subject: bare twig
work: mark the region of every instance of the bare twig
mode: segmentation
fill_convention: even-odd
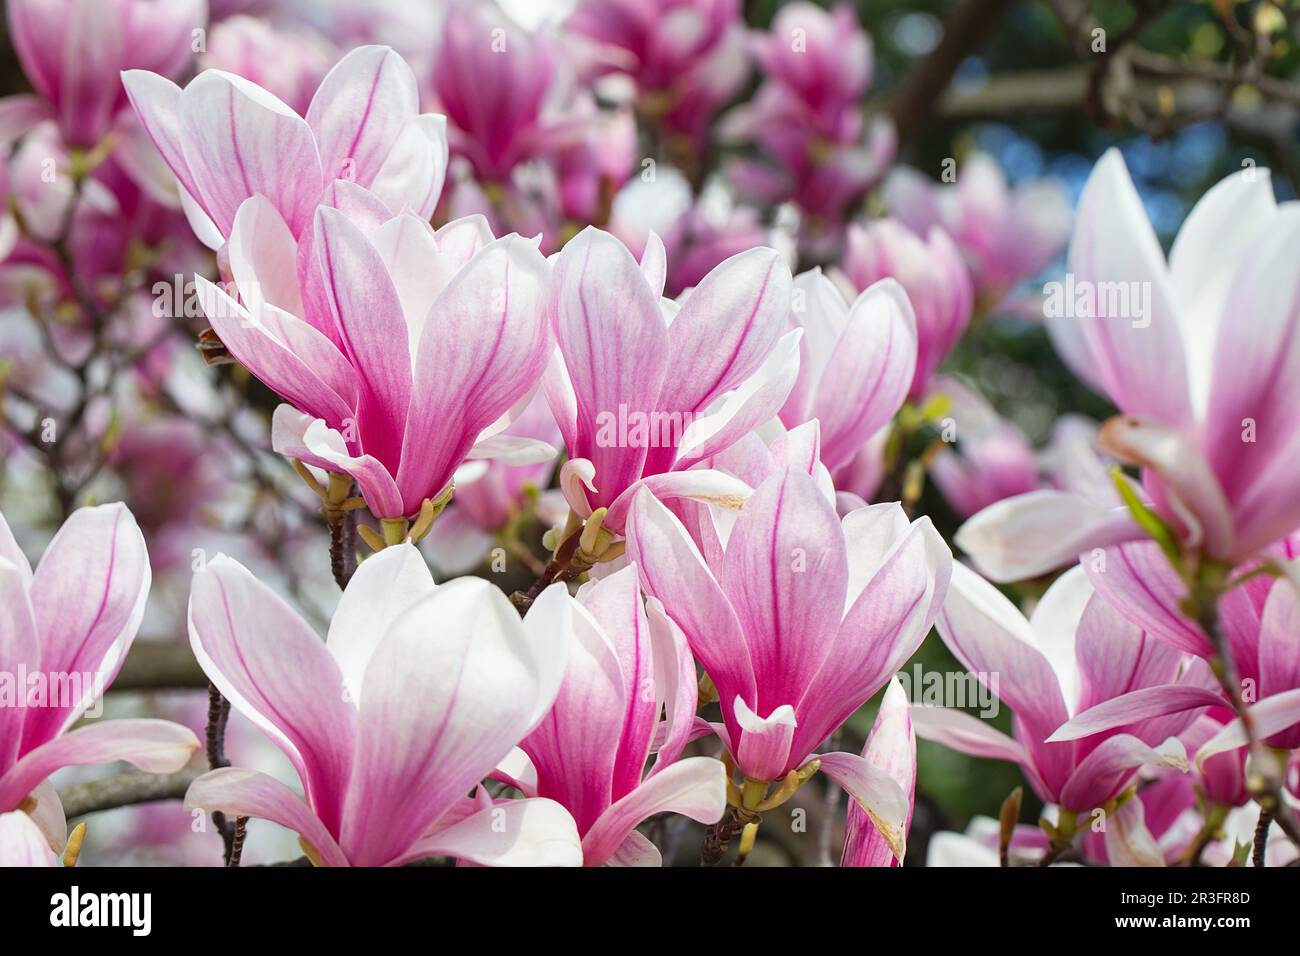
[[[163,800],[182,799],[193,780],[203,772],[203,768],[186,768],[171,774],[154,774],[136,770],[120,773],[107,778],[71,785],[59,790],[59,797],[67,817],[72,818],[115,808]]]

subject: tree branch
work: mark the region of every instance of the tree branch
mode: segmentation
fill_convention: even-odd
[[[164,800],[182,799],[191,782],[204,772],[205,768],[184,768],[172,774],[154,774],[136,770],[120,773],[111,777],[68,786],[57,791],[68,819],[119,807]]]

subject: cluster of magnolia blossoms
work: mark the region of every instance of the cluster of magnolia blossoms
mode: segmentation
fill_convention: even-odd
[[[120,2],[106,23],[122,88],[66,77],[87,38],[72,30],[56,70],[47,7],[13,4],[16,41],[43,100],[10,109],[28,125],[15,169],[55,143],[72,159],[117,134],[134,146],[83,185],[95,212],[108,184],[174,196],[196,236],[214,251],[221,281],[195,277],[201,309],[227,352],[281,398],[271,441],[321,495],[331,528],[354,520],[373,552],[360,563],[343,535],[333,541],[342,596],[324,638],[249,565],[223,555],[200,563],[188,594],[188,633],[195,658],[220,695],[289,759],[300,788],[243,765],[207,771],[188,789],[188,809],[278,822],[316,865],[398,865],[437,856],[477,865],[658,865],[662,850],[637,827],[671,813],[708,825],[703,859],[751,851],[762,820],[818,775],[850,794],[841,865],[893,866],[905,861],[917,779],[915,736],[1017,765],[1048,809],[1040,825],[933,840],[932,861],[1060,858],[1119,865],[1230,859],[1217,837],[1257,803],[1293,838],[1300,695],[1297,505],[1285,484],[1295,465],[1291,384],[1299,351],[1294,283],[1296,212],[1274,204],[1266,173],[1253,169],[1216,187],[1193,212],[1166,265],[1118,157],[1103,158],[1085,192],[1070,257],[1072,282],[1095,298],[1051,323],[1065,361],[1123,413],[1102,426],[1062,419],[1044,456],[965,387],[934,374],[974,315],[1051,259],[1064,237],[1060,196],[1035,185],[1012,191],[986,158],[969,158],[951,187],[898,172],[885,190],[894,219],[850,226],[839,267],[797,274],[750,231],[691,246],[674,231],[583,228],[632,166],[623,113],[602,125],[547,36],[503,26],[504,58],[480,41],[502,20],[489,6],[453,3],[430,68],[377,44],[357,47],[326,71],[331,52],[295,48],[293,69],[246,79],[240,51],[267,38],[231,20],[189,84],[177,86],[184,18],[168,25],[168,57],[133,56],[138,0]],[[134,639],[150,587],[148,555],[130,512],[118,504],[74,512],[34,573],[0,522],[0,661],[6,670],[85,682],[0,710],[0,861],[48,866],[71,840],[49,774],[65,766],[126,759],[151,772],[180,769],[198,745],[193,731],[167,721],[97,720],[95,707]],[[790,4],[750,46],[766,77],[758,97],[731,120],[775,161],[732,170],[836,233],[839,213],[880,174],[888,137],[864,141],[858,104],[870,78],[869,45],[848,11]],[[568,26],[590,42],[582,72],[632,80],[636,107],[688,157],[703,150],[707,122],[735,88],[737,3],[667,0],[652,7],[581,4]],[[947,394],[960,441],[929,464],[936,484],[968,521],[957,541],[989,578],[1014,581],[1073,563],[1027,614],[953,555],[930,521],[877,497],[885,441],[937,393]],[[1015,714],[1010,736],[957,709],[911,706],[896,675],[934,626],[957,659]],[[433,579],[467,570],[536,515],[548,526],[546,563],[521,546],[537,583],[509,597],[482,578]],[[878,718],[860,754],[840,751],[836,732],[880,692]],[[40,193],[19,189],[26,225],[60,220]],[[1102,289],[1128,283],[1135,312],[1098,309]],[[1258,337],[1229,343],[1228,314],[1256,316]],[[121,449],[126,463],[152,460],[143,441]],[[1107,471],[1113,461],[1141,467],[1140,480]],[[545,494],[562,443],[557,492]],[[1271,863],[1292,850],[1274,839]]]

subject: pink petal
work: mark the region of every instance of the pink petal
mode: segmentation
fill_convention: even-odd
[[[747,778],[762,781],[776,781],[782,779],[790,767],[792,745],[798,724],[793,706],[789,704],[778,705],[767,716],[759,716],[738,695],[733,702],[733,712],[737,730],[732,736],[732,753],[737,765]],[[795,753],[795,763],[804,755]]]
[[[51,542],[33,576],[30,592],[35,625],[40,638],[40,668],[48,675],[94,675],[81,700],[30,712],[24,726],[22,750],[29,750],[49,740],[72,724],[116,675],[142,621],[152,577],[145,541],[130,511],[121,503],[79,509],[67,520]]]
[[[679,761],[649,779],[608,809],[587,833],[582,842],[584,866],[601,866],[613,856],[638,824],[654,814],[667,812],[678,813],[702,823],[714,823],[721,817],[726,807],[726,772],[720,761],[706,757],[694,757]]]
[[[1048,743],[1080,739],[1094,734],[1165,715],[1199,711],[1205,708],[1225,706],[1222,695],[1202,688],[1175,684],[1167,684],[1142,688],[1099,703],[1077,715],[1059,728],[1047,739]]]
[[[1048,732],[1062,725],[1068,717],[1059,682],[1051,665],[1034,644],[1034,638],[1027,622],[1014,605],[993,586],[962,565],[954,563],[947,599],[936,623],[944,642],[965,667],[985,681],[992,675],[998,675],[997,694],[1021,718]]]
[[[365,560],[357,567],[331,618],[326,644],[339,669],[350,700],[354,705],[360,706],[365,672],[377,646],[397,618],[437,588],[419,549],[409,543],[388,547]]]
[[[354,48],[335,65],[321,82],[306,113],[306,120],[315,136],[325,177],[351,181],[369,187],[408,121],[419,112],[419,95],[414,74],[403,58],[389,47],[372,45]]]
[[[507,236],[488,245],[460,270],[436,300],[423,331],[416,359],[414,389],[403,442],[398,481],[406,504],[416,511],[423,498],[436,496],[472,448],[480,433],[531,391],[538,382],[553,347],[545,318],[546,263],[534,247],[517,236]]]
[[[1189,421],[1190,411],[1183,342],[1163,253],[1118,150],[1110,149],[1095,166],[1081,196],[1069,256],[1070,269],[1077,282],[1092,283],[1098,300],[1096,311],[1102,311],[1105,283],[1127,283],[1126,289],[1150,289],[1149,315],[1094,315],[1078,317],[1098,376],[1112,400],[1127,414],[1146,414],[1175,427]]]
[[[747,501],[729,537],[720,584],[730,600],[750,648],[758,694],[755,705],[766,711],[784,704],[794,705],[801,699],[833,644],[844,605],[847,574],[845,544],[834,509],[807,474],[792,466],[766,480]]]
[[[30,672],[40,671],[40,643],[29,593],[30,573],[16,567],[8,557],[0,557],[0,659],[11,673],[25,667]],[[23,724],[28,708],[21,706],[2,706],[0,710],[0,767],[9,767],[18,756],[23,740]],[[7,526],[0,525],[0,536],[8,534]],[[25,688],[15,687],[16,694],[25,694]],[[43,713],[36,710],[34,717],[41,720]],[[0,538],[0,548],[5,543]]]
[[[272,448],[278,453],[329,472],[349,475],[355,479],[371,513],[377,518],[401,518],[407,514],[395,481],[386,467],[371,455],[350,456],[342,435],[328,427],[324,420],[306,415],[286,403],[277,407],[272,420]]]
[[[576,398],[578,441],[569,448],[569,455],[588,459],[594,463],[600,494],[593,500],[597,506],[608,504],[640,476],[648,448],[621,442],[605,443],[599,434],[602,422],[619,420],[621,407],[630,412],[646,413],[658,409],[669,362],[669,334],[660,312],[659,300],[624,244],[608,234],[590,227],[566,244],[555,262],[551,288],[556,337]],[[673,407],[684,409],[673,397]],[[557,408],[556,419],[564,422]]]
[[[916,320],[905,291],[893,279],[885,279],[865,290],[852,305],[845,326],[819,380],[817,407],[822,423],[823,459],[828,468],[835,469],[847,463],[868,439],[891,420],[908,396],[916,366],[917,344]]]
[[[375,650],[365,674],[355,760],[343,822],[341,843],[354,865],[380,865],[399,858],[471,788],[487,776],[529,730],[554,697],[538,655],[514,608],[500,591],[481,579],[463,578],[438,587],[397,618]]]
[[[1125,507],[1098,507],[1077,494],[1042,489],[996,502],[970,518],[957,532],[954,543],[970,556],[980,571],[994,581],[1007,582],[1032,578],[1076,561],[1082,552],[1095,548],[1102,548],[1145,537]]]
[[[11,811],[0,815],[0,867],[54,867],[60,865],[41,831],[24,811]]]
[[[393,861],[394,866],[412,859],[430,856],[449,856],[483,866],[575,867],[583,864],[582,847],[572,819],[560,804],[547,799],[532,798],[506,801],[485,809],[421,839],[410,853]]]
[[[0,807],[14,808],[53,773],[65,767],[109,763],[123,759],[150,773],[169,773],[183,768],[200,744],[192,730],[170,721],[151,719],[119,719],[94,722],[63,734],[29,751],[0,778]]]
[[[749,649],[734,611],[679,520],[647,490],[638,494],[630,511],[627,529],[629,561],[636,564],[644,591],[661,602],[667,614],[684,631],[691,649],[722,694],[753,699],[756,684]]]
[[[909,803],[908,817],[904,827],[905,837],[909,828],[914,807],[916,776],[916,745],[907,695],[898,679],[894,678],[883,696],[874,724],[866,742],[862,756],[868,763],[890,775],[908,797]],[[840,866],[886,867],[901,865],[861,806],[855,802],[849,807],[845,827],[845,839]]]
[[[1063,808],[1078,811],[1090,811],[1117,794],[1138,768],[1143,766],[1170,767],[1186,772],[1187,764],[1182,745],[1173,737],[1159,748],[1153,748],[1129,735],[1118,735],[1105,740],[1080,762],[1061,791],[1059,801]]]
[[[238,207],[250,196],[261,193],[274,204],[296,237],[310,226],[312,211],[322,191],[321,162],[310,126],[276,97],[240,76],[210,69],[201,73],[182,91],[179,102],[181,139],[187,165],[191,171],[198,198],[223,234],[228,236]]]
[[[413,392],[411,358],[407,348],[408,332],[401,301],[378,251],[357,226],[339,211],[322,205],[316,213],[315,236],[322,278],[345,353],[358,375],[357,423],[362,450],[393,466],[400,458],[402,437]]]
[[[206,773],[193,782],[185,795],[184,809],[223,813],[233,816],[247,816],[272,821],[298,834],[318,856],[322,866],[348,866],[348,861],[331,833],[302,798],[282,783],[267,774],[229,766]]]
[[[264,308],[260,316],[254,317],[217,286],[202,276],[195,275],[196,293],[206,316],[228,349],[262,382],[299,408],[341,427],[354,414],[349,392],[340,392],[352,378],[351,368],[343,357],[324,336],[305,323],[269,308]]]
[[[874,825],[888,848],[900,862],[905,860],[907,829],[911,808],[911,801],[895,779],[886,771],[873,766],[868,760],[855,754],[833,752],[815,756],[820,763],[820,770],[845,789]]]
[[[318,637],[294,610],[239,563],[220,554],[193,578],[189,606],[190,645],[206,675],[230,703],[283,750],[298,772],[313,810],[331,830],[339,826],[343,791],[349,777],[356,726],[356,707],[346,699],[344,680],[338,665]]]
[[[756,248],[737,254],[718,265],[692,290],[668,331],[670,354],[665,390],[675,408],[700,412],[723,393],[734,388],[757,371],[781,333],[789,310],[792,281],[788,269],[775,249]]]

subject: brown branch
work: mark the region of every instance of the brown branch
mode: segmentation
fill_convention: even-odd
[[[107,778],[71,785],[57,791],[65,813],[69,819],[88,814],[121,807],[163,800],[182,799],[193,780],[204,772],[203,768],[186,768],[171,774],[154,774],[136,770],[120,773]]]

